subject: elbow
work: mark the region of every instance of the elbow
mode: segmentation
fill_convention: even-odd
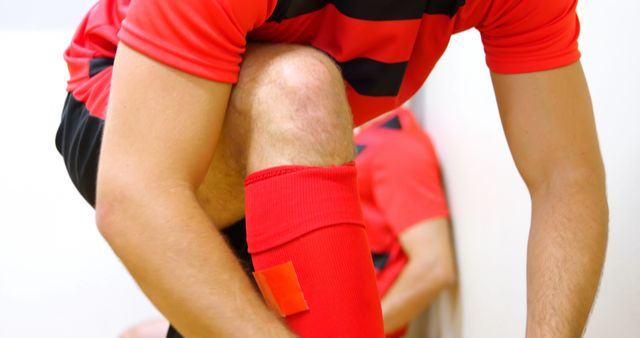
[[[198,204],[195,190],[188,184],[180,182],[171,184],[165,183],[160,184],[156,181],[140,175],[102,175],[98,180],[95,209],[96,213],[96,224],[100,233],[111,246],[115,250],[139,244],[139,241],[150,233],[162,227],[163,221],[167,217],[175,217],[174,212],[178,205]]]
[[[95,218],[96,224],[100,233],[114,249],[121,242],[127,239],[127,235],[132,231],[131,225],[139,223],[134,219],[136,216],[135,210],[141,211],[136,206],[142,205],[142,199],[147,191],[142,185],[142,180],[134,180],[126,176],[103,175],[99,177],[96,191]]]
[[[442,262],[442,263],[437,265],[433,270],[434,278],[438,284],[443,289],[447,289],[453,287],[457,282],[457,275],[456,270],[454,264]]]
[[[602,201],[606,201],[606,181],[604,169],[601,162],[589,164],[581,163],[572,163],[554,166],[532,173],[523,173],[523,178],[532,197],[550,192],[583,193],[587,193],[602,199]]]
[[[574,166],[572,167],[563,169],[561,168],[545,175],[544,178],[533,184],[528,183],[529,189],[534,207],[551,202],[556,205],[566,205],[579,206],[589,211],[589,213],[594,220],[601,224],[608,224],[609,214],[609,210],[606,191],[606,178],[603,170],[590,169],[586,166]]]
[[[452,287],[457,283],[457,274],[455,265],[452,258],[448,257],[441,257],[434,259],[425,260],[418,262],[413,263],[415,264],[419,264],[422,277],[421,279],[428,280],[431,288],[442,290]]]
[[[118,226],[122,223],[121,221],[123,212],[122,199],[119,199],[116,194],[112,189],[98,189],[96,197],[95,212],[95,219],[97,227],[101,235],[110,243],[114,242],[118,237],[122,237],[118,234],[123,230]]]

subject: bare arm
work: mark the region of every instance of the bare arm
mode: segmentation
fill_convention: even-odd
[[[418,316],[442,290],[452,285],[456,279],[455,265],[448,218],[436,218],[419,223],[402,232],[399,237],[401,245],[409,260],[404,269],[383,298],[382,304],[385,333],[389,334],[400,329]]]
[[[589,93],[581,66],[577,63],[560,69],[535,73],[510,75],[492,74],[493,81],[504,128],[515,162],[530,191],[532,202],[532,221],[528,251],[528,296],[527,337],[580,337],[583,331],[597,290],[604,259],[607,240],[608,211],[605,188],[605,176],[598,143]]]
[[[116,60],[98,177],[97,206],[97,221],[103,235],[150,299],[185,337],[286,337],[287,332],[279,320],[268,311],[254,290],[220,235],[197,202],[196,190],[205,175],[217,142],[231,89],[231,85],[204,80],[167,67],[143,56],[124,45],[120,45]]]

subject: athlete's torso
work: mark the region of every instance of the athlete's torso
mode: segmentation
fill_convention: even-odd
[[[345,1],[303,0],[284,1],[280,0],[265,23],[248,33],[247,40],[292,43],[309,45],[326,52],[341,66],[348,88],[348,95],[357,125],[397,106],[412,96],[420,87],[445,49],[452,34],[475,26],[482,16],[489,1],[475,0],[428,0],[349,0]],[[65,55],[70,67],[71,76],[69,91],[86,81],[92,70],[91,59],[103,57],[114,57],[118,39],[117,34],[126,15],[131,0],[101,0],[91,11],[78,31],[70,48]]]
[[[79,86],[91,87],[89,77],[108,64],[95,58],[114,56],[119,39],[140,52],[163,63],[194,75],[216,81],[231,83],[236,81],[247,40],[304,44],[312,46],[326,52],[341,66],[355,122],[359,124],[400,105],[417,91],[447,47],[452,34],[474,27],[480,31],[489,68],[499,73],[524,73],[551,69],[571,64],[580,58],[577,41],[580,30],[576,10],[578,0],[189,0],[101,0],[92,9],[79,28],[73,42],[66,55],[71,73],[69,88],[75,95]]]

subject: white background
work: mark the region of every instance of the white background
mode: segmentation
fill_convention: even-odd
[[[89,0],[44,1],[40,0],[0,1],[0,338],[115,338],[125,328],[141,320],[157,316],[157,312],[142,294],[96,230],[92,210],[77,193],[55,148],[54,139],[66,93],[65,88],[68,76],[62,55],[83,15],[94,2]]]
[[[56,338],[115,337],[128,325],[156,314],[99,235],[93,223],[93,213],[75,191],[67,176],[53,142],[65,94],[66,69],[61,55],[82,15],[92,2],[84,0],[48,1],[0,1],[0,337],[51,337]],[[525,313],[525,256],[530,207],[527,193],[513,165],[502,133],[478,34],[473,31],[453,37],[450,49],[434,72],[417,102],[427,129],[432,135],[440,155],[453,217],[460,274],[458,328],[465,338],[523,337]],[[580,9],[583,31],[581,42],[584,66],[590,83],[608,176],[611,217],[610,243],[603,282],[586,337],[640,337],[640,231],[638,227],[640,216],[640,126],[640,65],[639,29],[634,20],[640,9],[640,2],[628,0],[601,2],[583,0]]]

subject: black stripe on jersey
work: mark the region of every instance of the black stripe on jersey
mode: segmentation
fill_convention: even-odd
[[[367,145],[361,144],[357,144],[356,143],[355,148],[356,157],[360,155],[367,147]]]
[[[95,58],[90,60],[89,76],[92,77],[109,67],[113,66],[114,62],[114,58]]]
[[[402,127],[399,116],[394,116],[393,118],[381,125],[380,124],[380,128],[385,129],[402,130]]]
[[[400,20],[407,20],[420,19],[425,13],[430,14],[441,14],[452,16],[457,12],[458,8],[464,4],[466,0],[279,0],[273,13],[267,21],[274,21],[278,22],[282,20],[292,18],[319,10],[323,8],[328,4],[333,4],[340,12],[346,16],[357,19],[373,21]]]
[[[408,63],[409,62],[391,63],[385,63],[366,58],[358,58],[344,62],[338,62],[342,70],[343,77],[353,88],[357,92],[362,95],[369,96],[394,96],[398,95]]]
[[[288,19],[306,14],[319,10],[325,7],[329,3],[325,0],[279,0],[272,14],[267,21],[272,22],[272,21],[279,22],[285,19]]]
[[[423,15],[426,5],[425,0],[329,0],[340,12],[347,16],[358,19],[375,21],[392,20],[405,20],[420,19]]]
[[[466,1],[464,0],[432,0],[428,1],[426,9],[425,8],[425,13],[430,14],[440,14],[447,15],[452,18],[458,11],[458,9],[464,5]]]
[[[372,251],[372,256],[373,262],[375,269],[379,271],[384,269],[386,266],[390,257],[390,254],[386,252],[381,253],[373,252]]]

